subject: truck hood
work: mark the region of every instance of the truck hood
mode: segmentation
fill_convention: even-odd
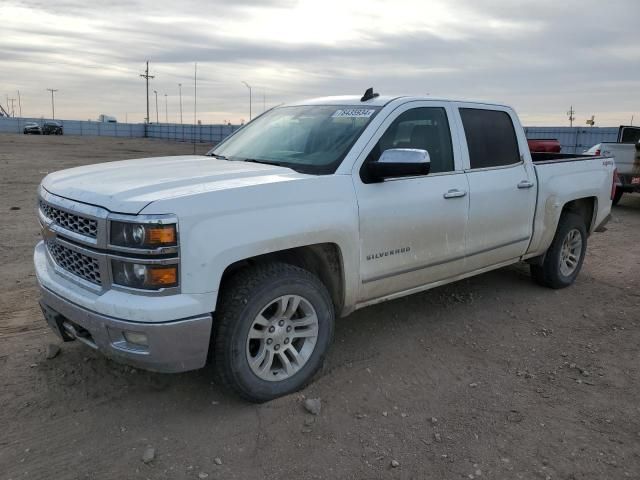
[[[77,201],[102,207],[114,212],[130,214],[137,214],[146,206],[155,201],[217,190],[235,188],[252,185],[294,180],[308,176],[284,167],[237,161],[218,160],[212,157],[194,155],[190,156],[160,157],[102,163],[69,169],[49,174],[42,182],[42,187],[53,194]]]

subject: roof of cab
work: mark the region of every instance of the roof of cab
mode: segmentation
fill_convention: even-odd
[[[378,96],[366,101],[361,101],[362,96],[350,95],[346,95],[344,96],[331,96],[307,99],[292,103],[292,105],[342,105],[375,106],[382,106],[400,97],[394,96]]]
[[[428,101],[451,102],[472,103],[484,105],[490,105],[502,107],[508,107],[507,105],[500,103],[488,101],[476,101],[464,99],[456,99],[438,98],[425,95],[417,96],[413,95],[409,96],[401,96],[381,95],[366,101],[361,100],[362,97],[357,95],[346,95],[344,96],[331,96],[307,99],[287,104],[290,105],[349,105],[365,107],[366,106],[373,106],[382,107],[395,100],[401,99],[405,101]]]

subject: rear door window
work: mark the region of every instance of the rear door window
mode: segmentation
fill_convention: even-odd
[[[640,142],[640,127],[621,127],[620,129],[619,142],[627,144],[634,144]]]
[[[515,130],[510,116],[505,112],[501,111],[465,108],[461,108],[460,113],[462,120],[469,153],[471,169],[497,167],[515,164],[520,162],[520,155]]]

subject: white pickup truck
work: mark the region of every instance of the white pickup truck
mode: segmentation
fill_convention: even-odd
[[[613,205],[617,204],[625,193],[640,192],[640,127],[626,126],[619,127],[618,140],[616,143],[600,143],[595,145],[584,153],[599,156],[603,155],[614,158],[618,180],[615,192],[613,198]]]
[[[414,293],[522,261],[529,261],[535,281],[556,289],[572,284],[581,268],[589,235],[602,227],[610,215],[614,165],[609,157],[530,154],[525,135],[514,111],[507,106],[416,97],[383,97],[369,91],[364,95],[324,98],[273,108],[239,130],[205,156],[162,157],[106,163],[50,173],[39,186],[39,215],[44,239],[35,247],[34,262],[42,296],[41,303],[48,324],[65,340],[77,339],[119,361],[154,371],[177,372],[201,368],[210,360],[220,381],[250,401],[265,401],[300,389],[322,365],[332,339],[335,319],[362,307]]]

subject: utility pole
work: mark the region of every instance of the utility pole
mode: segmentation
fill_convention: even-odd
[[[573,108],[573,106],[570,106],[570,110],[567,113],[570,123],[570,127],[574,126],[573,125],[573,121],[575,120],[575,113],[576,113]]]
[[[145,72],[144,74],[140,74],[140,77],[145,78],[146,82],[146,116],[145,121],[147,124],[150,122],[149,113],[149,78],[153,79],[155,77],[151,75],[149,75],[149,63],[150,62],[146,61],[146,67]]]
[[[21,100],[21,98],[19,90],[17,92],[18,96],[19,110],[19,115],[21,119],[22,117]]]
[[[46,89],[51,92],[52,110],[52,120],[55,120],[55,112],[54,97],[54,93],[58,91],[57,89],[53,89],[49,88],[50,89]]]
[[[241,82],[248,88],[249,92],[249,121],[251,121],[252,117],[252,88],[247,82],[243,81]]]
[[[155,95],[155,103],[156,117],[156,121],[157,125],[159,123],[158,110],[158,99],[157,94],[158,94],[157,90],[153,90],[153,91]]]
[[[11,103],[10,111],[11,113],[11,117],[14,117],[15,119],[15,110],[14,103],[16,99],[17,98],[10,98],[8,99]]]
[[[164,94],[165,98],[165,123],[169,124],[168,119],[168,101],[167,99],[168,97],[166,93]]]
[[[178,84],[179,88],[179,94],[180,112],[180,120],[181,126],[183,123],[183,119],[182,100],[182,93],[181,89],[182,85],[181,83]]]
[[[195,62],[194,67],[194,118],[193,141],[193,153],[196,154],[196,139],[195,130],[197,127],[197,62]]]

